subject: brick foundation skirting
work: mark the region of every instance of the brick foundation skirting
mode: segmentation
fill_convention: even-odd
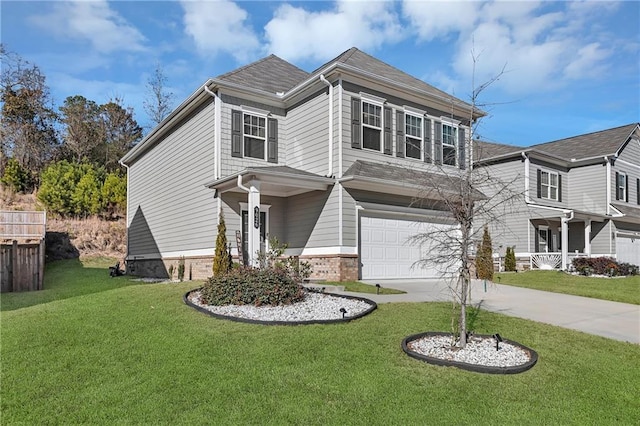
[[[325,256],[300,256],[300,260],[310,262],[312,271],[310,279],[332,281],[358,281],[358,255],[327,255]],[[166,258],[162,259],[127,259],[127,273],[139,276],[174,280],[178,280],[178,269],[180,258]],[[184,257],[185,268],[183,280],[202,280],[212,276],[213,257]]]

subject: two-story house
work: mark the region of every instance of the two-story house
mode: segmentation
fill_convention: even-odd
[[[268,248],[269,235],[288,245],[288,255],[297,255],[313,265],[313,277],[334,280],[439,276],[437,265],[414,267],[426,248],[408,245],[408,237],[431,227],[455,226],[437,196],[425,203],[413,202],[432,183],[446,175],[453,180],[469,163],[469,122],[483,113],[471,110],[471,106],[353,47],[311,73],[306,72],[273,55],[205,82],[120,161],[128,168],[127,228],[128,232],[127,268],[138,275],[166,277],[168,269],[184,257],[188,275],[194,278],[210,276],[219,216],[224,213],[232,253],[255,265],[258,252]]]
[[[608,256],[624,262],[640,265],[640,127],[637,122],[624,126],[532,146],[526,148],[482,142],[475,142],[474,167],[487,167],[492,175],[505,178],[515,191],[519,191],[519,203],[508,204],[501,221],[492,225],[494,248],[503,256],[507,246],[515,246],[516,258],[534,268],[566,268],[574,256]]]

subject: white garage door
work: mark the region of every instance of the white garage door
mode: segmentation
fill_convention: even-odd
[[[382,218],[362,216],[360,234],[361,245],[360,257],[362,265],[362,279],[424,278],[437,278],[442,276],[440,265],[433,264],[426,266],[415,265],[415,262],[423,258],[429,247],[412,245],[408,242],[409,238],[420,232],[426,232],[436,228],[440,229],[444,228],[456,232],[451,225],[444,225],[429,223],[423,223],[400,219]]]
[[[633,238],[626,236],[618,235],[616,244],[617,260],[620,262],[635,264],[640,266],[640,238]]]

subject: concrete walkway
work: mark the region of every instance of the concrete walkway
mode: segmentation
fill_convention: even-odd
[[[497,284],[488,282],[486,292],[482,281],[475,280],[472,284],[472,304],[482,301],[482,309],[507,315],[528,319],[618,340],[640,344],[640,305],[636,305],[542,291]],[[371,299],[378,303],[401,302],[452,301],[451,293],[446,283],[440,280],[426,280],[384,280],[368,281],[369,284],[406,291],[406,294],[392,295],[381,295],[358,293],[346,293]]]

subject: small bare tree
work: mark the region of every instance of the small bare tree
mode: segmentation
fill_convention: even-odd
[[[512,185],[516,178],[508,181],[493,175],[485,168],[473,168],[474,142],[477,127],[483,115],[481,109],[486,105],[478,102],[483,91],[498,80],[505,73],[505,66],[498,74],[479,86],[475,86],[475,68],[478,57],[472,50],[473,70],[471,102],[465,106],[469,109],[469,116],[461,122],[469,127],[469,136],[465,135],[464,146],[458,148],[466,150],[468,161],[456,172],[435,163],[440,172],[421,184],[424,189],[414,202],[441,211],[449,212],[448,219],[442,226],[433,226],[411,237],[408,242],[422,246],[426,253],[416,266],[436,266],[443,277],[448,280],[453,297],[454,312],[452,318],[452,326],[458,347],[464,348],[467,343],[467,309],[471,299],[471,272],[473,263],[472,256],[475,245],[480,241],[485,224],[500,222],[504,212],[510,210],[504,208],[505,203],[512,203],[519,197]],[[475,223],[480,217],[486,223]],[[452,114],[455,105],[452,97]]]
[[[161,65],[157,63],[153,74],[147,81],[147,96],[143,103],[144,109],[153,123],[159,124],[171,111],[174,93],[167,91],[167,78]]]

